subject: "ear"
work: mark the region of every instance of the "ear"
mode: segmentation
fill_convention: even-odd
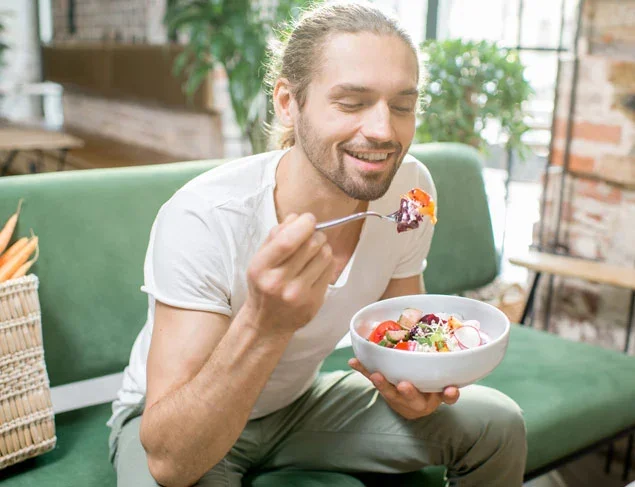
[[[276,115],[281,124],[285,127],[292,127],[295,125],[295,121],[297,114],[297,103],[291,91],[291,87],[289,82],[286,78],[281,78],[276,81],[273,93],[273,102]]]

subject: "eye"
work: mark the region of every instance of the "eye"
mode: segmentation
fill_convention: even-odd
[[[357,110],[363,107],[363,103],[345,103],[339,102],[338,105],[343,109],[346,111],[352,111]]]
[[[396,111],[400,113],[404,113],[404,114],[408,113],[412,113],[414,111],[414,107],[408,106],[393,106],[392,108]]]

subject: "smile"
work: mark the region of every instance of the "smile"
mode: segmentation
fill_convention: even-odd
[[[377,162],[386,160],[390,155],[392,153],[386,152],[374,152],[370,153],[368,152],[363,152],[345,151],[350,155],[358,159],[365,161],[377,161]]]
[[[377,173],[384,172],[388,167],[393,155],[396,153],[392,152],[357,152],[344,150],[345,158],[347,158],[360,170],[366,173]]]

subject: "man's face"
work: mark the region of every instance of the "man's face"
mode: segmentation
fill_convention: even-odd
[[[354,199],[368,201],[380,198],[387,190],[411,143],[415,128],[415,113],[417,102],[417,59],[405,42],[396,36],[362,34],[339,34],[326,41],[321,61],[308,88],[306,101],[296,120],[296,140],[313,166],[346,194]]]

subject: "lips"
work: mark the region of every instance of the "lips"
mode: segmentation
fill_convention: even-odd
[[[389,153],[385,152],[381,153],[373,153],[374,157],[370,158],[370,153],[364,153],[352,152],[344,150],[345,158],[349,159],[359,170],[366,172],[384,172],[392,159],[393,153]]]
[[[379,162],[384,161],[393,153],[389,152],[378,152],[380,151],[372,152],[365,152],[349,151],[345,151],[350,155],[354,157],[363,161],[370,162]]]

